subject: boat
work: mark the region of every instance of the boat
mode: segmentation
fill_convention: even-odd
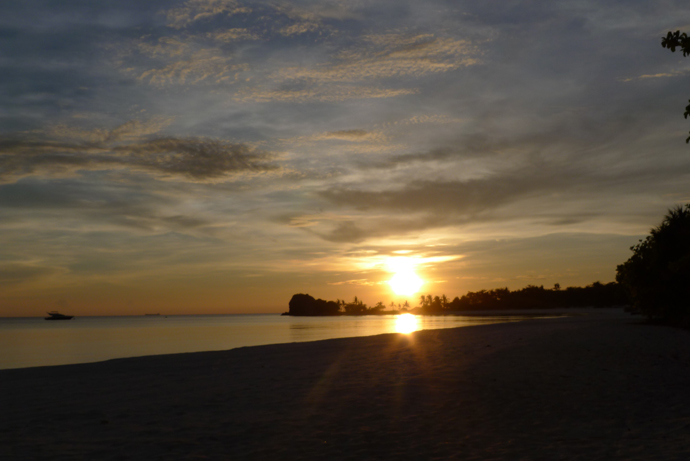
[[[75,316],[70,316],[61,314],[57,311],[52,311],[47,313],[50,317],[45,317],[45,320],[70,320]]]

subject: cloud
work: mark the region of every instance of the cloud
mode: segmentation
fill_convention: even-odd
[[[318,136],[314,139],[323,140],[339,140],[355,142],[359,142],[373,140],[382,140],[383,135],[379,132],[375,132],[358,129],[354,129],[350,130],[343,130],[328,132]]]
[[[234,144],[221,141],[190,138],[182,139],[170,137],[135,143],[117,148],[117,152],[126,153],[123,163],[131,167],[178,177],[182,176],[195,180],[205,180],[221,178],[233,173],[248,172],[265,172],[279,169],[276,165],[268,163],[270,155],[262,151],[258,151],[243,144]]]
[[[406,33],[358,34],[351,29],[344,35],[336,28],[357,17],[342,7],[319,5],[306,9],[284,4],[256,3],[249,7],[232,0],[191,0],[164,13],[168,20],[169,29],[140,37],[123,48],[114,47],[121,70],[148,84],[163,88],[171,85],[232,84],[237,86],[231,97],[241,102],[302,101],[338,102],[350,99],[368,99],[387,98],[418,93],[418,89],[393,87],[389,84],[369,83],[362,87],[347,87],[342,84],[366,83],[403,77],[415,77],[441,73],[478,64],[480,53],[478,46],[469,40],[438,36],[430,33]],[[299,42],[307,33],[315,38],[308,46],[309,58],[286,61],[280,59],[256,60],[257,53],[270,56],[293,41]],[[259,42],[251,49],[236,46],[243,41]],[[296,60],[305,64],[298,67],[285,64]],[[241,23],[233,18],[238,15],[244,15]]]
[[[274,80],[305,80],[324,83],[337,82],[356,82],[366,80],[408,76],[421,76],[426,74],[444,72],[479,63],[477,46],[466,40],[458,40],[450,38],[441,38],[426,34],[409,37],[397,34],[376,36],[364,36],[362,45],[344,50],[337,54],[333,62],[312,67],[293,67],[281,69],[272,76]]]
[[[210,19],[215,16],[222,15],[226,17],[230,17],[234,15],[251,13],[252,9],[245,6],[241,6],[236,0],[187,0],[182,6],[165,11],[164,13],[168,21],[168,25],[176,29],[181,29],[187,27],[196,22]]]
[[[349,130],[340,130],[318,133],[311,135],[285,139],[283,142],[298,143],[307,143],[325,141],[334,141],[350,143],[382,143],[389,140],[384,133],[380,131],[367,130],[361,129],[351,129]]]
[[[79,150],[78,146],[54,142],[26,141],[6,138],[0,140],[0,183],[13,182],[20,178],[34,174],[40,171],[46,174],[57,176],[68,174],[80,168],[87,168],[95,164],[94,160],[88,157],[88,147]]]
[[[188,53],[191,47],[189,42],[179,37],[171,37],[163,36],[152,42],[143,40],[139,40],[133,43],[138,51],[144,55],[154,58],[161,57],[177,57],[182,56]]]
[[[289,19],[294,23],[276,30],[280,34],[286,36],[297,35],[318,30],[323,27],[321,20],[327,18],[345,19],[352,16],[346,9],[338,5],[334,6],[314,5],[308,9],[303,9],[287,4],[275,4],[254,2],[251,7],[234,0],[189,0],[179,7],[170,9],[163,12],[168,21],[168,26],[177,29],[183,29],[195,25],[199,22],[209,21],[220,17],[226,20],[237,15],[248,15],[254,12],[258,12],[263,23],[264,27],[273,25],[266,22],[268,12],[275,19],[282,16]]]
[[[337,243],[359,243],[371,238],[391,235],[391,227],[403,228],[412,231],[419,229],[419,225],[415,223],[413,219],[405,219],[393,218],[382,221],[377,221],[371,224],[371,220],[361,219],[355,214],[322,213],[313,215],[304,214],[296,215],[288,214],[276,217],[274,221],[295,228],[299,228],[326,241]],[[366,227],[360,226],[356,221],[364,223]]]
[[[391,98],[395,97],[415,94],[420,91],[416,89],[390,89],[370,87],[346,86],[328,86],[320,87],[318,86],[307,89],[293,90],[270,90],[259,88],[253,88],[243,91],[238,92],[237,99],[243,102],[249,101],[260,102],[295,102],[300,103],[316,101],[327,102],[338,102],[350,99],[368,99]]]
[[[656,185],[657,193],[662,194],[665,189],[674,190],[672,185],[665,186],[667,178],[680,174],[679,168],[687,173],[687,169],[672,162],[639,168],[638,159],[580,158],[578,162],[553,158],[548,161],[531,156],[518,161],[505,161],[503,167],[488,169],[480,176],[464,179],[450,179],[439,175],[449,166],[441,164],[437,173],[431,170],[416,175],[435,179],[416,179],[385,183],[366,181],[359,183],[334,186],[316,193],[331,204],[344,209],[351,219],[345,221],[330,220],[325,227],[314,221],[306,230],[328,241],[341,242],[360,242],[370,239],[406,235],[423,230],[450,227],[466,227],[490,222],[495,231],[506,230],[513,233],[519,228],[533,232],[538,228],[544,233],[553,228],[586,229],[590,232],[630,232],[632,228],[620,208],[635,203],[640,193],[639,184]],[[392,167],[396,160],[423,162],[429,154],[393,157]],[[445,160],[452,152],[440,150],[431,160]],[[619,197],[610,201],[600,197]]]
[[[114,227],[147,232],[185,231],[200,230],[215,223],[204,217],[184,214],[177,209],[180,201],[168,195],[141,190],[135,187],[118,187],[99,181],[91,181],[83,179],[56,179],[46,180],[34,178],[29,178],[16,183],[0,185],[0,209],[3,214],[3,223],[8,216],[17,216],[25,221],[39,215],[44,222],[69,222],[67,226],[73,230],[74,223],[84,220],[88,222],[88,231],[108,230]],[[23,214],[27,210],[31,214]]]
[[[456,150],[448,148],[436,148],[428,152],[405,154],[395,155],[390,157],[384,161],[377,163],[370,162],[366,164],[362,164],[362,168],[388,168],[396,166],[419,162],[425,162],[445,160],[451,159],[458,156],[458,152]]]
[[[546,164],[509,169],[480,178],[465,180],[415,180],[407,182],[401,187],[371,190],[355,186],[337,186],[318,192],[319,196],[334,205],[361,213],[360,217],[341,222],[336,222],[326,229],[314,223],[306,230],[328,241],[358,243],[369,239],[405,235],[423,230],[462,226],[487,222],[499,222],[508,223],[529,217],[533,223],[540,223],[546,226],[560,226],[581,223],[597,215],[601,210],[595,208],[577,213],[572,210],[560,210],[546,205],[551,198],[554,206],[568,196],[572,202],[591,193],[600,194],[610,193],[621,185],[617,178],[588,171],[586,167],[563,171]],[[532,200],[539,200],[543,209],[530,210]]]
[[[393,213],[380,213],[376,215],[364,215],[357,216],[352,213],[341,217],[330,218],[308,217],[308,225],[299,226],[306,232],[316,236],[326,241],[336,243],[359,243],[378,238],[388,238],[392,236],[400,236],[413,234],[423,230],[469,222],[457,218],[451,219],[445,216],[419,213],[409,216],[404,214],[397,216]],[[289,218],[290,222],[300,222],[301,216]]]
[[[665,72],[653,74],[644,74],[637,77],[633,77],[621,79],[621,81],[625,82],[629,82],[631,81],[648,79],[665,78],[675,77],[688,74],[690,70],[686,69],[681,70],[676,70],[669,72]]]
[[[415,94],[419,92],[419,88],[410,88],[397,84],[392,88],[388,80],[406,77],[417,78],[427,75],[445,72],[477,64],[479,52],[478,47],[469,41],[435,36],[431,34],[406,35],[402,34],[368,35],[355,39],[355,45],[330,44],[341,50],[331,54],[328,62],[320,62],[309,59],[304,65],[283,67],[270,73],[257,85],[239,90],[234,97],[242,101],[268,102],[272,101],[303,102],[311,101],[336,102],[352,99],[366,99],[389,98]],[[369,82],[380,82],[373,86]]]
[[[186,84],[211,83],[215,84],[232,82],[240,78],[239,73],[248,69],[247,64],[235,64],[232,59],[225,56],[215,49],[202,49],[192,54],[186,59],[174,61],[160,68],[150,69],[143,72],[137,79],[147,82],[152,85],[161,87],[173,84]]]
[[[117,52],[122,69],[128,73],[135,73],[139,80],[158,87],[204,83],[231,83],[239,80],[241,73],[249,70],[251,64],[227,45],[250,41],[269,40],[276,34],[282,37],[297,36],[325,29],[317,14],[304,11],[285,5],[263,4],[259,3],[250,7],[233,0],[189,0],[182,5],[162,12],[166,17],[172,32],[162,36],[148,35],[131,42],[129,46]],[[243,27],[236,27],[233,16],[244,15]]]
[[[326,234],[312,231],[317,235],[328,241],[335,242],[347,242],[354,243],[363,241],[371,236],[371,232],[367,232],[359,227],[352,221],[347,221],[336,224],[335,228]]]
[[[123,47],[113,46],[121,70],[130,75],[136,75],[138,80],[159,87],[174,85],[215,84],[236,82],[240,77],[240,73],[248,71],[249,63],[238,58],[228,45],[249,41],[261,40],[262,34],[245,27],[217,27],[197,33],[186,31],[178,31],[195,22],[221,14],[226,18],[241,13],[251,13],[251,8],[241,7],[235,1],[205,0],[192,0],[181,7],[170,10],[167,14],[171,27],[178,30],[161,36],[147,35],[131,41]]]
[[[333,27],[325,23],[324,20],[335,19],[341,20],[353,17],[345,7],[336,4],[332,6],[317,4],[309,5],[308,9],[298,7],[294,5],[284,3],[270,5],[276,17],[285,16],[292,24],[277,29],[277,33],[285,37],[297,36],[308,33],[318,33],[321,35],[325,32],[332,31]]]
[[[214,139],[162,137],[141,140],[143,134],[155,131],[150,125],[129,122],[113,130],[100,130],[84,131],[59,127],[49,131],[64,136],[77,136],[75,140],[58,140],[44,137],[8,136],[0,138],[0,182],[14,182],[23,177],[35,175],[44,176],[70,176],[81,170],[95,170],[126,169],[148,173],[160,178],[202,182],[225,179],[236,174],[253,174],[275,171],[280,168],[271,161],[273,157],[269,153],[252,148],[244,144],[236,144]]]
[[[170,117],[155,117],[148,120],[130,120],[112,129],[107,129],[97,128],[88,130],[73,126],[67,125],[56,125],[45,130],[47,135],[63,139],[69,139],[88,142],[89,143],[107,143],[136,140],[142,137],[157,133],[172,123],[174,119]]]
[[[258,40],[261,38],[258,34],[253,32],[246,28],[231,28],[207,33],[206,36],[215,41],[227,43],[231,43],[248,40]]]
[[[425,114],[423,115],[418,115],[405,119],[392,122],[385,122],[382,126],[386,127],[400,125],[404,125],[433,124],[458,123],[468,121],[465,119],[439,114]]]
[[[336,221],[351,220],[346,216],[331,214],[325,214],[315,214],[314,215],[302,214],[298,216],[294,216],[290,214],[281,215],[274,218],[275,222],[297,228],[309,227],[317,225],[320,221]]]
[[[350,280],[337,282],[327,282],[329,286],[330,285],[338,286],[339,285],[344,285],[367,286],[373,286],[378,284],[381,282],[374,282],[367,279],[354,279]]]
[[[594,181],[595,177],[588,172],[585,167],[564,171],[547,164],[531,163],[525,166],[516,167],[500,172],[495,172],[484,177],[466,180],[413,180],[399,188],[377,191],[363,190],[350,187],[335,187],[319,192],[321,197],[338,206],[351,207],[358,210],[384,210],[405,213],[422,213],[432,215],[443,215],[453,217],[466,217],[476,215],[509,203],[557,190],[562,192],[585,181]],[[606,177],[599,176],[596,180],[600,182],[606,181]],[[445,155],[442,150],[440,154],[442,159]]]
[[[286,36],[300,35],[306,33],[318,31],[321,27],[318,23],[314,22],[303,22],[305,23],[293,24],[279,30],[279,34]]]

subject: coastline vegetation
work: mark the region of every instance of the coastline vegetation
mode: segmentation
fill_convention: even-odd
[[[289,311],[283,315],[304,316],[345,315],[372,315],[395,314],[407,312],[418,314],[439,314],[481,310],[505,310],[619,306],[627,304],[627,298],[619,283],[613,282],[605,284],[595,282],[585,287],[568,287],[563,290],[557,282],[552,289],[531,285],[512,291],[507,288],[502,288],[469,292],[461,297],[456,297],[451,300],[444,294],[440,296],[423,295],[418,298],[418,306],[412,307],[408,301],[397,304],[392,302],[387,306],[381,301],[370,307],[357,297],[350,302],[343,300],[328,301],[315,298],[307,294],[295,294],[289,302]]]
[[[650,231],[650,235],[631,248],[633,255],[624,263],[617,267],[617,280],[626,292],[630,302],[630,309],[632,313],[644,315],[653,320],[673,324],[690,325],[690,203],[669,210],[661,224]]]

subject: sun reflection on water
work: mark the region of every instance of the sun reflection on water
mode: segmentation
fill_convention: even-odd
[[[408,334],[417,330],[418,328],[418,320],[416,316],[412,314],[406,313],[397,316],[396,321],[396,332],[404,334]]]

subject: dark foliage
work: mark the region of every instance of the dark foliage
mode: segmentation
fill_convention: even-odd
[[[690,37],[688,37],[686,33],[681,33],[680,31],[672,32],[669,31],[666,37],[662,37],[662,47],[670,49],[671,52],[675,52],[678,47],[682,52],[684,57],[690,55]],[[686,119],[690,114],[690,103],[685,109],[684,116]],[[686,143],[690,142],[690,137],[687,137]]]
[[[441,314],[454,311],[503,309],[544,309],[562,307],[598,307],[619,306],[627,304],[627,299],[620,285],[615,282],[605,284],[595,282],[585,287],[569,287],[562,291],[558,283],[551,289],[530,285],[517,291],[511,291],[507,288],[469,292],[460,298],[456,297],[451,301],[445,295],[439,296],[425,295],[420,297],[420,306],[410,311],[425,314]],[[371,308],[356,297],[352,302],[347,303],[343,300],[329,301],[314,298],[307,294],[295,294],[290,301],[288,315],[305,316],[344,315],[368,315],[393,314],[410,310],[410,303],[399,304],[391,303],[391,310],[387,311],[381,301]]]
[[[682,51],[684,57],[690,55],[690,37],[688,37],[686,33],[681,33],[680,31],[672,32],[669,31],[666,37],[662,37],[662,42],[661,44],[663,48],[667,48],[671,50],[671,52],[675,52],[676,48],[680,48],[680,51]]]
[[[333,301],[326,301],[322,299],[316,299],[307,294],[294,294],[289,303],[289,315],[300,316],[315,316],[338,315],[340,306],[339,304]]]
[[[460,298],[456,297],[446,306],[446,310],[454,311],[473,310],[512,309],[544,309],[560,307],[568,308],[573,307],[602,307],[623,305],[627,303],[625,295],[618,284],[614,282],[603,284],[599,282],[595,282],[585,287],[569,287],[564,290],[560,290],[560,285],[556,284],[553,289],[546,289],[542,286],[529,285],[519,290],[511,291],[507,288],[469,292]]]
[[[420,305],[423,312],[430,313],[439,313],[449,309],[447,308],[450,304],[446,295],[432,297],[431,295],[420,296]]]
[[[369,310],[366,304],[365,304],[355,296],[353,302],[349,303],[345,303],[345,301],[338,300],[337,302],[341,305],[346,315],[364,315],[370,312]]]
[[[629,294],[632,312],[642,314],[652,319],[659,319],[674,323],[690,320],[690,204],[683,206],[679,206],[669,211],[661,224],[652,230],[647,238],[631,248],[633,255],[629,260],[617,267],[617,280]]]

